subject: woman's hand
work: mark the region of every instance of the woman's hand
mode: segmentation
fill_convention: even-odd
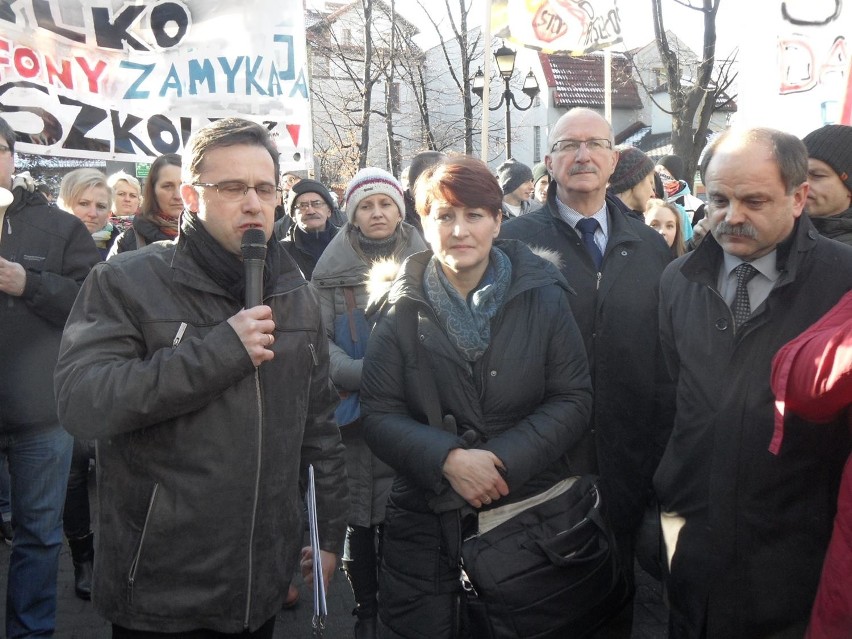
[[[509,494],[509,489],[500,472],[506,469],[498,457],[489,451],[478,449],[467,449],[457,448],[451,450],[444,464],[442,471],[450,483],[452,488],[474,508],[480,508]]]

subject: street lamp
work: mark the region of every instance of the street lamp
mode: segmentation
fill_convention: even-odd
[[[521,91],[530,98],[529,104],[523,107],[517,102],[509,84],[514,71],[516,51],[506,47],[505,43],[493,53],[494,54],[499,72],[504,82],[505,87],[499,103],[495,107],[488,106],[489,110],[495,111],[505,104],[506,151],[507,159],[511,158],[511,118],[510,109],[513,105],[518,111],[526,111],[532,107],[535,97],[539,94],[540,89],[536,78],[531,69],[525,78]],[[482,99],[485,79],[480,66],[473,78],[471,90],[480,100]]]

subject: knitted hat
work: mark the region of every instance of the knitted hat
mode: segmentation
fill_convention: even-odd
[[[344,195],[345,204],[347,217],[350,223],[354,224],[356,209],[361,200],[372,195],[381,194],[388,195],[397,205],[403,218],[406,212],[402,186],[390,173],[378,168],[368,167],[358,171],[349,184]]]
[[[532,170],[528,166],[513,159],[509,159],[497,167],[497,179],[504,195],[511,193],[524,183],[533,179],[533,175]]]
[[[667,155],[657,161],[657,165],[660,165],[666,168],[669,174],[676,180],[684,180],[685,167],[683,159],[676,155]]]
[[[813,131],[804,137],[803,141],[806,147],[810,158],[822,161],[829,165],[838,175],[848,189],[852,190],[852,127],[843,125],[827,125]]]
[[[295,219],[294,209],[296,198],[305,193],[314,193],[320,196],[325,202],[329,206],[330,212],[334,212],[336,207],[332,198],[327,188],[318,181],[310,179],[302,179],[292,187],[289,191],[287,199],[286,209],[291,217]]]
[[[544,161],[535,165],[532,170],[533,177],[533,181],[534,185],[544,176],[549,175]]]
[[[609,180],[612,192],[616,194],[628,191],[654,171],[654,162],[640,150],[634,147],[625,147],[619,150],[619,158],[614,171]]]

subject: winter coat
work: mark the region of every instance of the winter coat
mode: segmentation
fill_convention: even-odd
[[[14,199],[5,212],[0,231],[0,257],[21,264],[26,271],[26,282],[23,294],[19,297],[0,292],[0,404],[0,434],[58,427],[52,380],[64,325],[81,285],[92,267],[102,259],[85,225],[74,216],[49,205],[42,194],[28,191],[23,182],[15,181],[19,185],[12,189]]]
[[[312,283],[318,292],[329,344],[330,363],[329,378],[340,393],[358,392],[361,384],[362,359],[350,357],[335,341],[335,324],[338,317],[346,315],[347,310],[344,287],[353,288],[356,309],[366,310],[368,301],[367,283],[371,266],[354,247],[352,234],[358,232],[349,227],[338,232],[327,247],[314,269]],[[347,443],[346,456],[350,487],[350,502],[349,525],[368,526],[377,524],[384,520],[385,505],[394,472],[375,457],[364,444],[358,431],[344,434]],[[412,254],[424,250],[425,245],[419,234],[410,226],[403,223],[400,230],[400,241],[394,256],[400,261]]]
[[[843,212],[836,215],[825,217],[810,217],[811,221],[819,233],[824,236],[830,238],[848,245],[852,245],[852,207]]]
[[[241,340],[227,322],[244,304],[227,294],[197,264],[184,244],[175,241],[157,243],[113,258],[95,267],[70,315],[56,372],[57,399],[62,422],[74,436],[98,439],[99,518],[93,596],[96,609],[113,623],[136,629],[168,633],[204,628],[230,633],[256,629],[280,611],[303,544],[302,498],[299,486],[311,463],[315,468],[321,548],[338,553],[344,538],[347,493],[341,442],[332,415],[336,400],[328,385],[327,346],[316,294],[284,253],[273,293],[263,301],[272,308],[275,323],[274,358],[255,368]]]
[[[158,225],[148,219],[142,214],[137,214],[133,219],[132,226],[121,233],[114,241],[108,252],[107,258],[126,251],[136,250],[146,245],[159,241],[167,241],[174,238],[163,233]]]
[[[852,292],[849,292],[819,321],[777,352],[772,364],[772,389],[785,412],[794,413],[817,424],[834,422],[837,417],[845,415],[848,425],[852,430]],[[852,634],[852,455],[849,455],[843,473],[831,540],[824,561],[819,586],[812,610],[806,639],[834,639]],[[776,415],[776,434],[778,434],[778,420],[783,418],[779,411]]]
[[[607,198],[609,236],[601,272],[597,271],[577,232],[559,217],[556,201],[556,181],[549,186],[547,204],[543,209],[503,224],[500,237],[518,239],[533,247],[543,247],[557,252],[562,260],[561,271],[577,295],[571,299],[571,305],[586,346],[594,391],[593,430],[583,454],[575,453],[575,460],[582,463],[583,472],[598,472],[601,477],[601,487],[612,525],[622,537],[631,537],[639,525],[651,490],[651,479],[671,426],[671,404],[672,388],[659,347],[657,306],[659,277],[671,259],[669,249],[660,234],[641,222],[620,212],[616,200]]]
[[[310,281],[312,277],[313,271],[318,261],[304,246],[305,233],[300,230],[298,226],[294,224],[288,230],[286,236],[281,242],[285,250],[293,259],[296,263],[306,279]],[[338,232],[338,228],[328,221],[326,227],[329,233],[329,243]]]
[[[677,385],[677,413],[674,428],[653,482],[663,511],[685,518],[672,559],[669,590],[672,607],[672,638],[700,636],[706,623],[706,638],[801,637],[805,629],[832,526],[841,470],[851,448],[847,425],[839,422],[818,428],[800,418],[790,417],[779,456],[768,452],[774,424],[774,398],[770,385],[770,363],[777,350],[824,314],[852,285],[852,248],[820,237],[806,216],[800,216],[791,235],[777,247],[777,267],[781,274],[770,294],[735,334],[732,311],[716,290],[724,252],[711,234],[695,251],[671,263],[661,279],[660,328],[667,361]]]
[[[433,510],[446,508],[448,503],[464,503],[441,474],[443,465],[451,449],[471,446],[491,451],[505,464],[509,494],[494,504],[500,506],[537,494],[573,472],[565,456],[587,431],[591,401],[587,362],[582,341],[569,306],[569,288],[555,267],[537,257],[519,242],[499,241],[495,244],[511,258],[513,276],[502,308],[491,322],[491,342],[482,357],[470,366],[447,337],[423,291],[423,274],[432,254],[426,251],[410,258],[389,291],[387,309],[373,330],[365,360],[362,391],[365,437],[373,452],[397,471],[384,530],[380,601],[382,621],[403,637],[449,637],[452,621],[452,597],[459,589],[457,560],[454,564],[442,539],[441,519]],[[429,425],[428,416],[433,411],[456,418],[456,433]],[[437,408],[430,405],[428,387],[437,387],[431,401],[441,403]],[[461,436],[470,429],[477,438]],[[394,602],[410,602],[397,607]]]

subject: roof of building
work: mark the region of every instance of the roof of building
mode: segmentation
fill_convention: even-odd
[[[554,102],[553,107],[569,108],[580,106],[601,109],[604,105],[604,55],[600,53],[578,56],[539,53],[539,55],[547,85],[553,90]],[[612,53],[612,108],[632,109],[642,109],[642,103],[637,86],[632,77],[630,61],[622,54]]]

